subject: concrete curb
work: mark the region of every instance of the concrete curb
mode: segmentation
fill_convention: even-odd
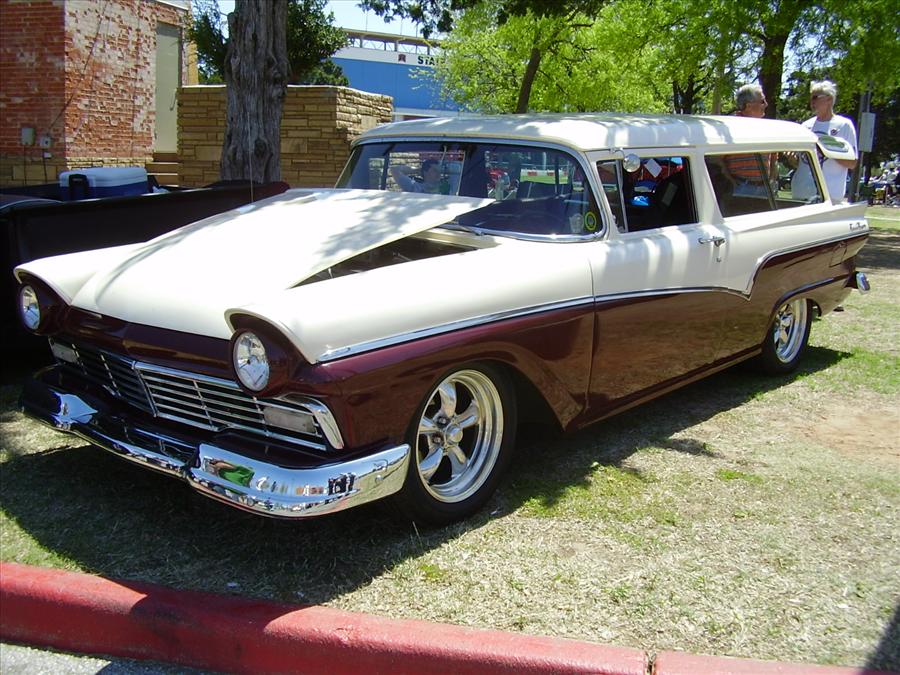
[[[609,675],[647,675],[649,658],[643,651],[557,638],[522,635],[410,620],[398,620],[313,606],[299,606],[191,591],[181,591],[147,583],[110,580],[95,576],[0,562],[0,639],[71,651],[168,662],[192,667],[239,673],[456,673],[597,673]],[[658,655],[652,668],[655,675],[701,674],[760,675],[874,675],[875,671],[765,662],[665,652]]]
[[[191,591],[179,591],[151,584],[114,581],[82,574],[4,563],[0,567],[0,637],[6,640],[48,646],[63,650],[169,662],[188,666],[229,672],[354,673],[601,673],[609,675],[646,675],[648,661],[642,651],[561,639],[520,635],[408,620],[397,620],[312,606],[299,606]]]
[[[662,652],[657,654],[653,668],[654,675],[891,675],[890,673],[864,668],[854,668],[797,664],[702,655],[696,655],[679,652]]]

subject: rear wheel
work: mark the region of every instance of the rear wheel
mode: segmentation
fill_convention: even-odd
[[[515,401],[509,381],[501,370],[486,364],[477,364],[452,371],[440,379],[423,401],[412,421],[408,436],[412,455],[404,487],[397,497],[403,511],[417,521],[438,525],[467,517],[477,511],[495,490],[501,473],[508,463],[514,441],[516,421]]]
[[[764,343],[762,352],[757,362],[763,371],[772,374],[783,374],[791,372],[796,369],[802,356],[806,349],[809,337],[812,317],[808,301],[802,297],[785,302],[776,312]]]

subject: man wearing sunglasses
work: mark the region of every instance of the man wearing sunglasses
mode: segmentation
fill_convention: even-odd
[[[736,108],[735,115],[745,117],[764,118],[767,106],[767,102],[763,91],[760,85],[752,83],[742,86],[737,90],[735,100]]]
[[[836,85],[829,80],[811,82],[810,90],[810,106],[815,115],[802,124],[818,135],[828,135],[844,139],[856,150],[857,146],[856,132],[852,120],[834,113],[834,105],[837,94]],[[834,201],[844,200],[848,171],[855,168],[857,160],[849,160],[822,158],[822,169],[830,195]]]

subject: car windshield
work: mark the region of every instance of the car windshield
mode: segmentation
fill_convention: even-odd
[[[493,143],[434,142],[396,142],[363,144],[355,148],[336,186],[342,188],[433,193],[494,199],[493,204],[461,216],[455,224],[468,228],[503,233],[550,237],[592,235],[601,229],[599,210],[581,166],[571,154],[555,149]]]

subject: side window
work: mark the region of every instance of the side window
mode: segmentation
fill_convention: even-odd
[[[642,157],[640,167],[632,172],[626,172],[620,161],[601,161],[597,166],[604,192],[608,200],[619,231],[626,232],[693,223],[697,220],[695,203],[691,185],[689,159],[681,156]]]
[[[707,156],[705,159],[722,217],[767,212],[777,209],[790,208],[823,201],[822,193],[811,167],[811,155],[807,152],[781,152],[777,153],[745,153]]]
[[[620,232],[627,232],[627,225],[624,213],[623,195],[620,188],[621,164],[618,160],[598,161],[597,166],[601,186],[609,204],[613,215],[615,225]]]
[[[771,195],[771,184],[777,175],[774,154],[741,153],[733,154],[707,156],[705,160],[710,176],[720,211],[724,217],[771,211],[776,207]]]
[[[821,203],[823,199],[823,193],[812,167],[813,158],[810,152],[780,152],[778,156],[778,178],[776,200],[778,209],[795,207],[813,203]]]

